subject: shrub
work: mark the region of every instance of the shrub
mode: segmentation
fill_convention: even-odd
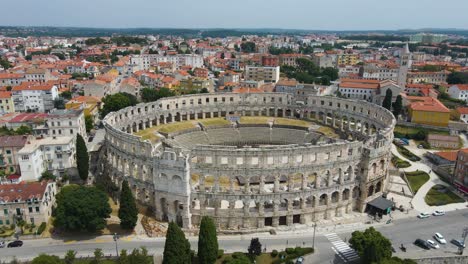
[[[293,248],[286,248],[286,250],[285,250],[288,255],[293,254],[295,253],[295,249]]]
[[[37,234],[39,234],[39,235],[43,233],[46,227],[46,223],[44,222],[42,222],[38,228],[37,230]]]
[[[279,253],[279,258],[281,259],[285,258],[287,254],[285,254],[287,253],[283,251]]]
[[[233,261],[233,257],[231,256],[227,256],[223,259],[222,264],[225,264],[230,262]]]
[[[271,252],[271,256],[274,258],[278,256],[278,251],[276,250],[274,250]]]
[[[222,257],[224,254],[224,250],[220,249],[219,249],[217,253],[217,257],[218,259]]]
[[[288,264],[294,264],[293,260],[289,260],[285,263]]]

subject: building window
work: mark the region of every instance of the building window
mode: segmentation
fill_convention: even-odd
[[[29,213],[32,213],[33,212],[33,208],[31,207],[27,208],[29,209]]]
[[[8,209],[4,209],[4,215],[8,215]]]
[[[29,160],[29,156],[27,155],[22,155],[22,160]]]
[[[38,211],[39,213],[40,209],[39,207],[35,207],[37,213]]]

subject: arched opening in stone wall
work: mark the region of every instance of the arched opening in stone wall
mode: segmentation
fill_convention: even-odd
[[[322,194],[319,199],[319,206],[327,205],[327,194]]]
[[[344,201],[349,200],[350,192],[350,190],[349,189],[345,189],[342,194],[342,200]]]
[[[332,193],[331,200],[332,203],[337,203],[339,200],[339,193],[340,192],[336,191]]]
[[[161,218],[161,220],[167,222],[169,220],[168,217],[168,206],[166,198],[161,198],[160,201]]]
[[[371,184],[368,188],[368,195],[367,196],[369,197],[373,195],[374,193],[374,186],[372,185]]]
[[[376,184],[375,191],[376,193],[380,192],[382,188],[382,182],[380,181]]]

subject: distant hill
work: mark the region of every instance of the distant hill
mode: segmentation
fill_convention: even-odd
[[[250,35],[302,35],[314,33],[327,33],[341,35],[365,35],[369,34],[396,35],[407,35],[419,33],[430,33],[459,35],[468,37],[468,30],[462,29],[413,29],[391,30],[354,30],[350,31],[330,30],[311,30],[289,29],[265,28],[256,28],[252,29],[238,28],[229,29],[219,28],[194,29],[174,28],[99,28],[65,27],[40,27],[0,26],[0,35],[15,37],[40,36],[75,37],[91,37],[119,35],[170,35],[188,37],[220,37]]]

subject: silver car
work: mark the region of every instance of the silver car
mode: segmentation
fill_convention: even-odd
[[[445,244],[447,243],[444,237],[439,233],[435,233],[434,238],[441,244]]]

